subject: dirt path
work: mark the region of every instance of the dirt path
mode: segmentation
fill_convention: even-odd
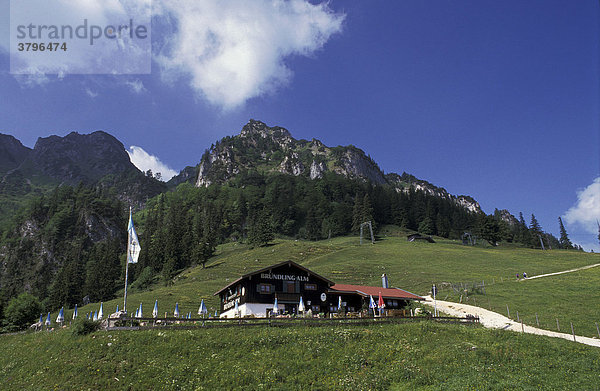
[[[523,330],[521,324],[498,313],[487,310],[483,308],[459,303],[437,300],[437,310],[453,316],[458,316],[463,317],[468,314],[478,316],[482,325],[487,328],[501,329],[560,338],[573,341],[573,335],[541,329],[526,325],[523,325]],[[600,347],[600,339],[580,336],[575,335],[575,342],[597,347]],[[429,296],[424,296],[426,300],[425,304],[434,307],[433,299]]]
[[[550,276],[558,275],[566,273],[574,272],[591,268],[595,267],[600,266],[600,263],[596,264],[595,264],[577,268],[559,272],[545,274],[533,276],[521,279],[518,281],[524,281],[539,278]]]

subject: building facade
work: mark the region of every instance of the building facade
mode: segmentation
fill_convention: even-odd
[[[292,261],[286,261],[244,275],[215,293],[220,296],[220,315],[227,318],[252,316],[257,317],[266,317],[273,311],[274,303],[277,298],[278,313],[297,314],[301,297],[306,311],[310,310],[314,314],[322,313],[327,314],[340,311],[357,312],[367,308],[372,295],[377,302],[380,292],[386,304],[386,308],[399,309],[406,307],[410,300],[424,300],[417,295],[395,288],[383,288],[354,285],[337,284]]]

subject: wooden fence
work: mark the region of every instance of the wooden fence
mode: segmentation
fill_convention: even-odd
[[[106,330],[134,330],[167,328],[180,329],[214,328],[219,327],[251,327],[255,326],[270,327],[281,327],[304,326],[308,327],[362,325],[370,325],[432,321],[444,323],[479,324],[479,317],[446,317],[415,316],[411,317],[381,317],[343,318],[305,318],[301,317],[291,318],[240,318],[228,319],[208,318],[204,319],[200,318],[187,319],[175,318],[131,318],[109,319]]]

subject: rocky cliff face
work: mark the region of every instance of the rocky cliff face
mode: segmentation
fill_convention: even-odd
[[[0,174],[5,173],[16,168],[24,162],[30,154],[32,150],[22,145],[22,143],[14,137],[10,135],[0,134]]]
[[[461,195],[456,196],[449,193],[443,188],[434,185],[426,181],[418,179],[412,175],[405,173],[401,175],[392,173],[385,176],[389,184],[395,187],[397,191],[402,191],[407,192],[412,189],[422,191],[428,194],[441,198],[452,200],[458,205],[463,207],[473,213],[478,213],[482,212],[481,208],[478,202],[469,196]]]
[[[262,172],[278,172],[295,176],[306,175],[313,179],[322,177],[325,172],[330,171],[347,177],[368,180],[382,184],[386,182],[383,174],[375,162],[371,159],[361,150],[352,146],[331,148],[326,146],[318,140],[297,140],[292,137],[289,131],[281,127],[268,127],[265,123],[251,119],[242,129],[239,135],[222,139],[204,154],[200,163],[196,186],[207,186],[214,183],[223,183],[229,180],[242,171],[255,170]]]
[[[122,143],[106,132],[98,131],[89,134],[81,134],[73,132],[64,137],[54,136],[39,138],[33,149],[26,148],[12,136],[0,135],[0,199],[12,197],[10,205],[18,208],[18,200],[29,193],[41,194],[59,185],[77,185],[81,183],[115,191],[119,199],[131,205],[141,206],[148,199],[166,190],[166,185],[153,178],[147,177],[132,164]],[[0,213],[9,213],[5,208],[0,208]]]
[[[401,175],[393,173],[385,175],[375,162],[360,149],[353,146],[326,147],[320,140],[295,140],[287,129],[280,127],[270,127],[260,121],[250,120],[236,136],[223,138],[204,153],[199,166],[196,186],[202,187],[217,183],[225,183],[243,171],[276,172],[297,176],[305,175],[313,179],[322,178],[327,171],[353,179],[367,180],[377,184],[393,186],[399,191],[419,190],[438,197],[451,199],[459,205],[474,213],[482,212],[480,206],[472,197],[451,195],[444,189],[405,173]]]
[[[132,164],[122,143],[108,133],[97,131],[90,134],[84,135],[73,132],[64,137],[54,136],[39,138],[33,150],[30,158],[34,166],[43,174],[69,184],[75,184],[82,182],[90,184],[109,174],[121,174],[131,171],[138,171],[136,167]]]
[[[511,214],[508,210],[504,209],[500,210],[496,210],[494,214],[497,217],[501,220],[508,224],[510,227],[514,227],[518,226],[519,222],[515,216]]]

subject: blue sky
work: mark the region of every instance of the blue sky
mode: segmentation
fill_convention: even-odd
[[[127,148],[135,145],[176,171],[198,163],[204,150],[222,136],[236,134],[250,118],[285,127],[297,138],[318,138],[328,145],[355,144],[373,157],[385,172],[407,172],[447,189],[450,193],[472,195],[487,213],[502,207],[517,215],[522,210],[528,222],[533,212],[545,230],[558,235],[558,216],[564,216],[571,239],[599,252],[594,227],[600,215],[600,91],[599,66],[600,7],[597,1],[382,1],[331,1],[324,5],[317,2],[230,1],[226,7],[209,0],[154,0],[152,73],[147,75],[82,75],[14,76],[9,73],[8,37],[9,33],[8,0],[0,0],[0,102],[0,132],[12,134],[31,148],[38,137],[75,131],[86,133],[100,129],[117,136]],[[218,37],[207,44],[205,37]]]

